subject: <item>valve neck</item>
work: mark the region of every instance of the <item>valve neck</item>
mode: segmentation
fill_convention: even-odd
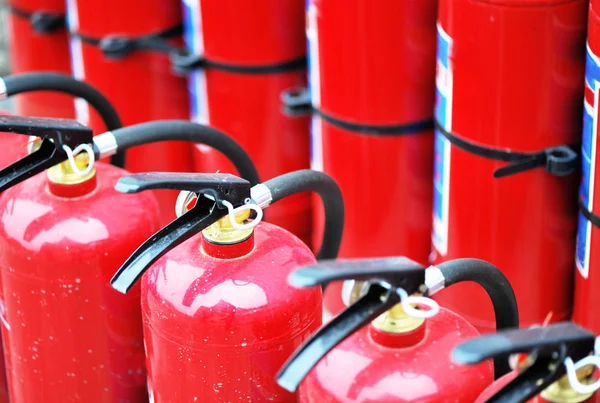
[[[580,403],[585,402],[594,395],[593,393],[587,394],[581,394],[573,390],[566,374],[557,381],[553,383],[540,393],[540,396],[546,401],[552,403]],[[578,380],[584,384],[591,384],[595,382],[594,374],[594,368],[591,364],[576,371]]]
[[[255,244],[254,229],[246,229],[242,230],[234,228],[231,223],[229,216],[225,216],[202,231],[202,248],[203,252],[212,257],[224,259],[229,259],[238,258],[247,254],[253,250]],[[240,224],[246,223],[250,216],[250,210],[245,210],[235,215],[236,222]]]
[[[401,348],[413,346],[422,340],[425,334],[425,320],[422,318],[417,318],[407,315],[400,302],[372,321],[369,327],[369,333],[372,339],[377,343],[384,346],[394,348]]]
[[[90,193],[97,187],[97,180],[96,169],[94,166],[89,173],[83,176],[74,172],[68,160],[51,167],[46,171],[49,189],[51,193],[57,196],[70,198],[73,197],[80,197]],[[89,156],[85,153],[80,153],[74,158],[78,169],[83,170],[89,165]]]

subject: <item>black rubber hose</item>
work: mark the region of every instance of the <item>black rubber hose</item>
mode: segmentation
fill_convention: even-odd
[[[333,259],[337,258],[343,234],[344,220],[344,204],[342,194],[340,189],[336,182],[328,175],[318,171],[306,169],[292,172],[278,176],[263,183],[271,192],[273,203],[292,195],[304,192],[314,192],[318,193],[323,203],[325,214],[325,222],[322,245],[317,255],[317,259]]]
[[[490,298],[493,306],[496,320],[496,330],[499,330],[519,327],[519,317],[517,301],[512,287],[509,281],[503,273],[495,266],[488,262],[482,260],[469,258],[457,259],[442,263],[436,266],[442,273],[445,279],[445,288],[450,287],[451,285],[463,282],[474,282],[482,286]],[[495,357],[494,362],[495,380],[511,371],[508,362],[507,357]]]
[[[108,131],[117,130],[122,127],[122,123],[115,109],[106,97],[100,92],[89,84],[64,74],[48,72],[33,72],[6,76],[1,79],[5,82],[7,96],[36,91],[53,91],[67,94],[83,99],[91,105],[100,115]],[[111,157],[111,163],[116,166],[123,168],[125,164],[125,153],[122,151]]]
[[[254,164],[244,149],[234,140],[223,132],[208,126],[183,120],[162,120],[142,123],[122,128],[111,132],[115,137],[119,151],[141,145],[163,141],[185,141],[208,145],[222,153],[232,162],[238,171],[240,176],[249,181],[252,186],[260,183],[258,173]]]

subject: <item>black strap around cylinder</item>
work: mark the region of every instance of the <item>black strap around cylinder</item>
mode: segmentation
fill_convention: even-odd
[[[34,31],[41,33],[51,33],[56,31],[65,27],[66,19],[64,14],[61,14],[43,11],[42,10],[31,12],[21,9],[12,5],[8,4],[8,7],[13,14],[21,18],[27,19],[29,20]]]
[[[575,172],[577,168],[579,160],[579,154],[575,151],[580,146],[576,145],[560,145],[547,148],[537,152],[522,152],[512,151],[508,149],[503,150],[482,146],[466,140],[446,130],[437,120],[435,124],[437,130],[452,144],[469,153],[493,160],[511,162],[507,166],[497,169],[494,173],[494,178],[499,178],[523,172],[540,167],[544,167],[549,174],[556,176],[566,176]]]

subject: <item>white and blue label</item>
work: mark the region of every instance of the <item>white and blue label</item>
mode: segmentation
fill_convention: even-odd
[[[85,73],[81,40],[77,37],[73,35],[69,35],[69,43],[71,59],[71,67],[73,77],[79,80],[85,80]],[[67,0],[66,5],[67,9],[66,18],[68,30],[72,33],[79,32],[79,26],[77,0]],[[77,120],[82,124],[89,125],[90,121],[88,106],[87,102],[81,98],[76,98],[74,101],[74,106]]]
[[[202,27],[202,20],[200,0],[183,0],[184,24],[184,40],[187,48],[195,55],[204,55],[204,39]],[[192,121],[198,123],[205,124],[209,123],[208,99],[207,92],[206,75],[204,69],[196,69],[188,75],[188,89],[190,97],[190,116]]]
[[[317,24],[318,8],[308,0],[306,1],[306,33],[308,50],[307,54],[308,68],[308,85],[311,95],[311,102],[316,108],[320,108],[320,76],[319,53],[318,24]]]
[[[433,224],[432,242],[439,253],[443,256],[447,254],[448,246],[449,199],[450,189],[450,171],[451,143],[437,130],[435,131],[434,178]],[[437,121],[449,132],[452,128],[452,103],[453,81],[452,72],[449,57],[453,41],[438,23],[437,28],[437,57],[436,80],[436,93],[435,116]]]
[[[320,78],[319,51],[317,19],[318,9],[310,0],[306,0],[306,27],[307,49],[308,75],[308,88],[311,95],[311,102],[314,107],[318,108],[320,105]],[[321,118],[313,114],[311,122],[311,134],[310,159],[311,169],[319,171],[323,171],[323,153],[322,130],[322,123]]]
[[[598,119],[598,106],[600,87],[600,59],[591,50],[588,44],[586,55],[585,92],[581,157],[582,163],[582,177],[579,195],[581,202],[589,212],[593,211],[594,197],[594,189]],[[583,277],[588,278],[589,273],[590,251],[592,231],[592,224],[579,212],[576,248],[576,266]]]

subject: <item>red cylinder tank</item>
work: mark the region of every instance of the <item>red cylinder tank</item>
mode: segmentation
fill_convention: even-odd
[[[69,51],[69,42],[64,20],[66,6],[64,0],[9,0],[10,11],[8,15],[8,32],[11,69],[12,73],[20,73],[38,71],[47,71],[71,74]],[[42,93],[24,94],[15,99],[16,112],[21,115],[67,118],[75,117],[74,102],[72,97],[65,94],[40,92]],[[35,13],[48,13],[56,16],[57,22],[50,25],[51,29],[45,32],[41,32],[35,29],[31,16]]]
[[[67,401],[108,402],[147,402],[146,382],[139,297],[139,287],[125,297],[110,287],[109,279],[114,271],[138,245],[158,228],[158,215],[156,202],[150,194],[133,196],[117,193],[114,189],[115,183],[126,171],[98,162],[95,175],[78,184],[58,184],[43,173],[5,191],[0,199],[0,258],[2,288],[1,302],[4,308],[1,315],[11,402],[63,402]]]
[[[296,402],[296,397],[278,386],[274,376],[284,362],[301,343],[320,327],[322,311],[320,289],[302,290],[290,286],[286,280],[290,272],[299,266],[314,263],[315,259],[308,247],[287,231],[268,223],[261,223],[254,230],[254,234],[244,241],[231,245],[219,245],[209,242],[204,236],[196,236],[170,252],[151,267],[142,279],[142,306],[151,398],[154,402],[195,401],[261,401]]]
[[[299,394],[299,403],[332,402],[425,402],[429,403],[457,401],[472,402],[493,379],[492,363],[485,363],[472,367],[457,366],[451,361],[449,352],[460,342],[479,335],[476,329],[463,319],[442,307],[439,313],[411,333],[399,334],[386,334],[369,325],[348,338],[323,358],[300,385]]]
[[[304,19],[303,0],[263,0],[248,2],[233,0],[185,0],[185,36],[188,48],[208,61],[207,68],[190,73],[189,84],[192,118],[196,121],[209,124],[228,133],[242,145],[256,163],[260,176],[264,180],[309,166],[309,121],[307,117],[291,117],[283,113],[280,99],[281,91],[306,85]],[[266,211],[266,220],[291,231],[309,245],[311,238],[311,198],[308,193],[291,197]],[[195,163],[197,172],[236,172],[232,164],[216,151],[202,146],[196,146]],[[234,71],[237,66],[243,71]],[[262,71],[249,71],[254,68]]]
[[[309,48],[310,88],[313,106],[318,112],[312,124],[312,168],[322,170],[334,178],[343,191],[347,217],[340,253],[340,257],[358,257],[404,255],[425,264],[430,251],[433,150],[432,115],[434,101],[435,61],[437,0],[415,0],[403,1],[385,0],[374,2],[366,0],[311,0],[308,4],[307,15]],[[342,309],[340,282],[326,288],[324,304],[329,314],[338,314]],[[316,204],[315,235],[322,233],[322,209]],[[377,209],[369,209],[364,206],[377,204]],[[383,196],[379,189],[389,189]]]
[[[433,250],[431,261],[435,264],[458,257],[469,256],[490,261],[504,272],[514,287],[518,302],[522,327],[540,323],[552,311],[552,321],[562,321],[571,314],[572,264],[576,224],[574,191],[577,183],[574,175],[559,177],[544,171],[545,148],[577,144],[580,138],[583,87],[584,49],[587,1],[537,0],[533,1],[513,0],[441,0],[439,8],[436,117],[441,128],[455,136],[451,142],[440,130],[436,135]],[[461,315],[481,330],[494,330],[492,310],[483,293],[471,284],[461,284],[438,298],[445,306]],[[466,141],[473,145],[506,152],[541,152],[539,168],[500,178],[493,177],[496,169],[505,167],[507,163],[471,153],[456,145],[458,141]]]
[[[600,2],[592,0],[589,11],[589,16],[584,105],[582,147],[582,177],[579,192],[580,212],[579,216],[577,238],[574,304],[573,320],[600,335],[600,319],[594,311],[593,307],[600,302],[600,294],[596,291],[600,286],[600,229],[598,219],[594,225],[585,215],[600,216],[600,198],[596,197],[596,190],[600,188],[600,177],[597,173],[598,149],[597,145],[598,133],[598,108],[600,89],[600,14]]]
[[[91,44],[90,40],[101,39],[111,35],[122,35],[139,38],[178,27],[182,21],[181,8],[178,1],[168,0],[136,1],[104,0],[100,1],[82,0],[68,0],[68,20],[71,33],[71,52],[74,77],[88,81],[104,94],[116,108],[125,126],[160,119],[189,119],[188,95],[184,78],[173,75],[168,55],[151,51],[135,51],[120,59],[106,58],[98,45]],[[127,169],[133,172],[156,171],[193,171],[191,147],[182,141],[146,145],[127,151]],[[156,192],[160,207],[162,224],[166,224],[175,218],[173,207],[177,195],[173,192]],[[103,125],[93,113],[90,118],[88,109],[84,106],[77,108],[78,119],[96,130]]]

